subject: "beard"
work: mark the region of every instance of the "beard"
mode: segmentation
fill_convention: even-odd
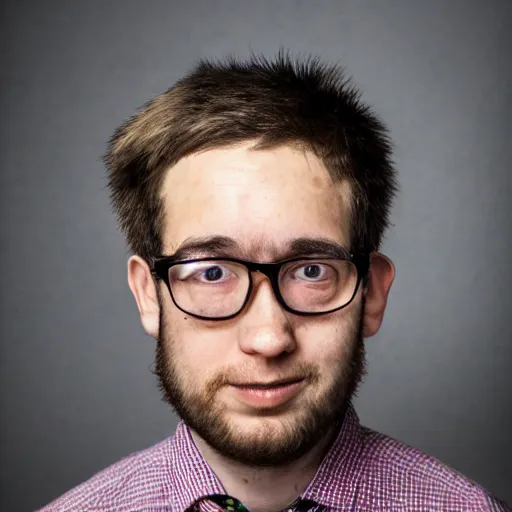
[[[157,377],[164,401],[170,405],[181,419],[212,448],[221,455],[241,464],[262,468],[284,466],[302,457],[321,441],[330,432],[336,433],[343,422],[344,415],[366,373],[366,362],[363,335],[364,297],[348,333],[339,342],[347,346],[345,355],[323,371],[313,364],[290,364],[287,375],[302,376],[307,384],[306,389],[314,389],[321,380],[321,372],[329,375],[329,383],[322,392],[313,397],[303,398],[281,414],[273,414],[264,409],[258,417],[258,426],[249,431],[229,421],[223,404],[215,399],[218,391],[238,378],[243,380],[243,376],[249,373],[242,368],[232,368],[226,369],[204,383],[200,392],[193,384],[188,386],[183,381],[183,372],[175,355],[175,345],[171,331],[165,321],[163,303],[160,309],[160,330],[157,340],[154,372]]]

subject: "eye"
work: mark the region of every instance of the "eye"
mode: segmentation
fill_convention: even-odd
[[[316,282],[317,281],[321,281],[327,278],[328,272],[327,265],[316,263],[309,263],[299,267],[293,271],[293,277],[299,279]]]
[[[196,262],[178,266],[175,270],[175,278],[181,281],[196,282],[208,284],[209,283],[215,284],[224,282],[235,276],[234,272],[229,268],[229,265],[222,264],[218,262]]]
[[[202,270],[199,274],[206,281],[212,282],[216,282],[221,281],[223,277],[225,278],[228,273],[225,268],[216,265]]]

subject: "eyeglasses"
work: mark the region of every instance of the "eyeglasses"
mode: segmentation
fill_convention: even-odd
[[[270,280],[276,299],[285,310],[298,315],[307,316],[327,314],[341,309],[349,305],[356,295],[360,282],[367,275],[369,264],[369,254],[347,254],[347,258],[321,257],[305,257],[290,259],[275,263],[259,263],[230,258],[219,258],[213,257],[176,261],[170,256],[163,256],[155,259],[152,271],[155,278],[160,279],[164,281],[177,308],[187,314],[200,319],[211,320],[224,320],[231,319],[242,311],[248,302],[253,289],[252,272],[260,272]]]

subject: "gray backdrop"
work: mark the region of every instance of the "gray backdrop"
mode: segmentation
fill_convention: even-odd
[[[511,1],[360,1],[87,1],[3,1],[0,36],[2,53],[0,178],[1,278],[1,511],[27,511],[41,505],[123,456],[173,434],[177,419],[160,400],[151,368],[154,342],[144,335],[125,279],[127,251],[109,209],[104,170],[99,159],[114,128],[149,97],[165,90],[201,56],[248,55],[251,50],[272,54],[281,45],[299,53],[316,53],[342,63],[393,130],[401,187],[383,251],[394,260],[398,272],[381,334],[368,341],[369,375],[356,403],[363,423],[429,452],[507,500],[512,500],[512,446],[510,280],[511,108],[510,31]]]

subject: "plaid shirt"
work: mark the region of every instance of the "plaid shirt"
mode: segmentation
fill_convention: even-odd
[[[358,512],[501,512],[511,511],[506,504],[493,498],[482,488],[432,457],[393,439],[360,425],[359,420],[353,408],[349,406],[340,433],[299,501],[286,510],[300,510]],[[218,511],[219,506],[203,499],[209,495],[224,495],[225,490],[213,471],[200,454],[186,425],[180,422],[174,436],[144,451],[132,455],[111,466],[43,508],[40,512],[108,512],[151,512]]]

